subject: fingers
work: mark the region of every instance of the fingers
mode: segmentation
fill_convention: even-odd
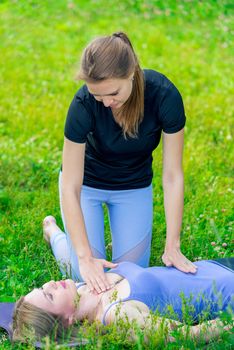
[[[109,268],[113,268],[117,266],[118,264],[107,261],[105,259],[101,259],[97,261],[102,264],[101,269],[101,271],[95,275],[95,279],[92,282],[93,289],[97,291],[98,294],[112,288],[112,287],[106,277],[103,270],[103,267]]]
[[[99,294],[111,288],[112,287],[107,279],[103,270],[103,267],[107,267],[112,268],[117,266],[118,265],[107,261],[104,259],[97,259],[93,258],[90,266],[88,267],[86,263],[85,270],[86,271],[83,271],[83,267],[82,265],[82,270],[83,274],[82,275],[83,278],[87,284],[89,291],[95,293]]]
[[[197,266],[194,264],[183,255],[180,251],[176,250],[175,250],[171,252],[165,252],[162,257],[162,259],[165,265],[169,267],[169,266],[173,266],[177,268],[179,270],[186,273],[196,273],[197,271]]]
[[[96,284],[98,287],[101,293],[102,292],[103,292],[109,289],[110,289],[110,285],[107,280],[104,274],[105,273],[101,274],[97,276],[96,277]]]
[[[108,289],[105,285],[101,278],[89,278],[91,279],[86,279],[86,281],[89,291],[95,294],[99,294],[107,290]]]
[[[188,260],[184,260],[186,261],[180,261],[176,262],[173,264],[175,267],[183,272],[188,273],[195,273],[197,272],[197,268]]]
[[[93,280],[85,279],[84,279],[87,284],[88,289],[90,292],[94,292],[95,289],[93,284],[92,281]]]
[[[195,273],[197,271],[195,267],[189,262],[185,261],[177,261],[179,262],[175,262],[174,265],[176,268],[184,272],[189,273]]]
[[[97,275],[91,276],[87,279],[86,277],[86,281],[89,291],[95,293],[99,294],[111,288],[108,282],[105,277],[104,272],[102,277],[101,273],[100,275]]]
[[[103,267],[110,268],[114,268],[118,266],[118,264],[117,263],[113,263],[103,259],[102,261],[103,263]]]
[[[183,266],[185,267],[186,271],[186,272],[195,273],[197,272],[197,266],[194,264],[189,260],[181,254],[183,257]]]
[[[103,270],[104,267],[111,268],[113,268],[117,266],[118,264],[110,262],[104,259],[100,259],[99,261],[98,259],[98,263],[102,265],[101,266],[99,265],[101,269],[100,271],[99,269],[99,273],[97,273],[95,281],[101,291],[102,292],[107,290],[111,288],[111,286]]]

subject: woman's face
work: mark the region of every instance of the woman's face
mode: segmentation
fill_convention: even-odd
[[[35,289],[25,296],[25,301],[44,310],[52,313],[56,315],[61,316],[70,323],[75,313],[76,309],[77,289],[75,284],[73,280],[68,279],[61,281],[51,281],[44,284],[41,288]]]
[[[105,107],[109,107],[115,109],[119,108],[127,101],[130,96],[132,91],[133,75],[132,73],[128,78],[124,79],[108,79],[101,82],[95,83],[86,83],[89,91],[94,97],[98,101],[102,102]]]

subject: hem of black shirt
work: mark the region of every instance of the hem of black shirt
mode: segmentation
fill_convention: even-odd
[[[165,130],[165,129],[162,130],[163,132],[168,134],[172,134],[176,133],[180,131],[185,127],[186,119],[185,119],[184,123],[179,126],[177,126],[173,128]]]
[[[100,184],[100,185],[96,183],[95,185],[86,181],[83,182],[83,185],[96,189],[112,191],[131,190],[140,189],[145,188],[150,186],[152,182],[152,178],[150,181],[145,182],[141,184],[114,184],[116,185]]]
[[[148,187],[152,184],[152,177],[151,177],[143,182],[143,181],[139,184],[134,183],[122,184],[116,184],[112,185],[108,184],[98,184],[96,181],[98,180],[95,180],[95,184],[92,183],[94,182],[85,181],[84,179],[83,184],[83,185],[96,189],[113,191],[128,190],[140,189]],[[59,170],[59,174],[61,172],[62,174],[62,163]]]

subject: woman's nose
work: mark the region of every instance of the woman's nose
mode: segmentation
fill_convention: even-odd
[[[43,289],[45,290],[53,288],[51,289],[57,289],[57,285],[55,281],[52,280],[48,282],[43,285]]]
[[[103,100],[102,101],[105,107],[109,107],[113,101],[113,99],[111,98],[103,98]]]

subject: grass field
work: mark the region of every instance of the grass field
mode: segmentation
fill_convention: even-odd
[[[75,92],[81,84],[74,80],[79,58],[83,48],[92,38],[119,30],[126,31],[130,37],[143,67],[158,70],[174,82],[183,96],[186,112],[184,164],[185,178],[185,203],[182,236],[182,250],[190,260],[233,256],[234,237],[233,232],[233,135],[233,67],[232,62],[233,10],[232,1],[156,0],[142,1],[138,0],[100,1],[96,0],[68,1],[63,0],[39,1],[0,1],[0,133],[1,137],[0,174],[0,301],[13,301],[22,294],[52,278],[59,278],[60,274],[49,249],[42,241],[41,221],[46,215],[53,214],[61,225],[58,197],[57,182],[63,142],[63,126],[68,107]],[[161,179],[161,145],[154,153],[154,220],[151,265],[160,263],[165,241],[165,225]],[[195,343],[189,339],[181,340],[179,336],[173,345],[158,344],[158,349],[182,349],[232,349],[234,337],[225,333],[220,339],[207,345]],[[116,349],[125,348],[120,338],[103,337],[89,344],[86,349]],[[11,345],[0,332],[0,349],[10,349]],[[133,349],[144,349],[141,337]],[[109,228],[106,224],[107,244],[110,240]],[[14,345],[15,349],[28,348]],[[148,345],[149,350],[156,347]]]

